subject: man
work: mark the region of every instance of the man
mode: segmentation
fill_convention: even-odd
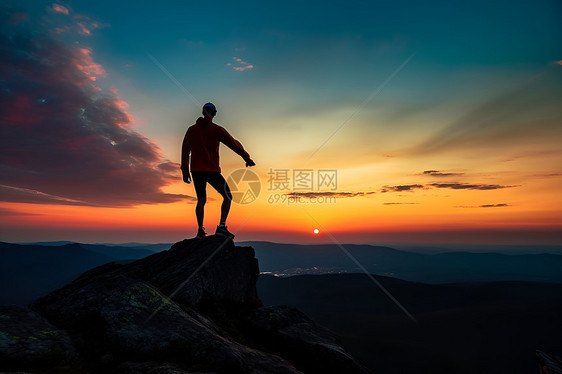
[[[197,197],[196,214],[198,226],[197,238],[202,238],[207,235],[203,226],[204,208],[206,201],[206,184],[208,183],[223,196],[220,222],[216,230],[216,235],[233,237],[234,235],[227,230],[226,221],[230,209],[232,197],[229,187],[221,173],[219,162],[219,146],[221,142],[238,154],[245,160],[247,167],[256,165],[240,143],[229,134],[226,129],[212,122],[217,112],[215,105],[207,102],[203,107],[202,113],[204,117],[199,117],[194,125],[189,127],[184,138],[182,146],[181,167],[184,183],[191,183],[190,168],[190,153],[191,155],[191,172]]]

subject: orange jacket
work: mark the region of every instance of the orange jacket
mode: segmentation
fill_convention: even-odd
[[[214,123],[208,118],[199,117],[194,125],[190,126],[185,135],[182,145],[181,169],[185,171],[205,171],[220,172],[219,155],[219,146],[221,142],[238,154],[246,161],[251,158],[240,143],[230,135],[226,129]],[[191,169],[189,167],[190,153],[191,155]]]

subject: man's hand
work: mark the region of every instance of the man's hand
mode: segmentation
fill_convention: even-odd
[[[191,176],[189,172],[189,171],[185,170],[187,171],[182,171],[183,177],[183,181],[188,184],[192,183],[191,182]]]
[[[255,166],[255,162],[251,159],[248,159],[246,162],[246,167],[250,167]]]

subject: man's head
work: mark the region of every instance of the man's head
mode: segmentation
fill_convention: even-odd
[[[215,105],[209,102],[210,103],[207,103],[203,106],[202,113],[205,118],[212,118],[216,115],[217,111]]]

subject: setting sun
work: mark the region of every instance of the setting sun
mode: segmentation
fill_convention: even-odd
[[[314,234],[319,234],[319,229],[314,229],[313,233],[314,231]]]

